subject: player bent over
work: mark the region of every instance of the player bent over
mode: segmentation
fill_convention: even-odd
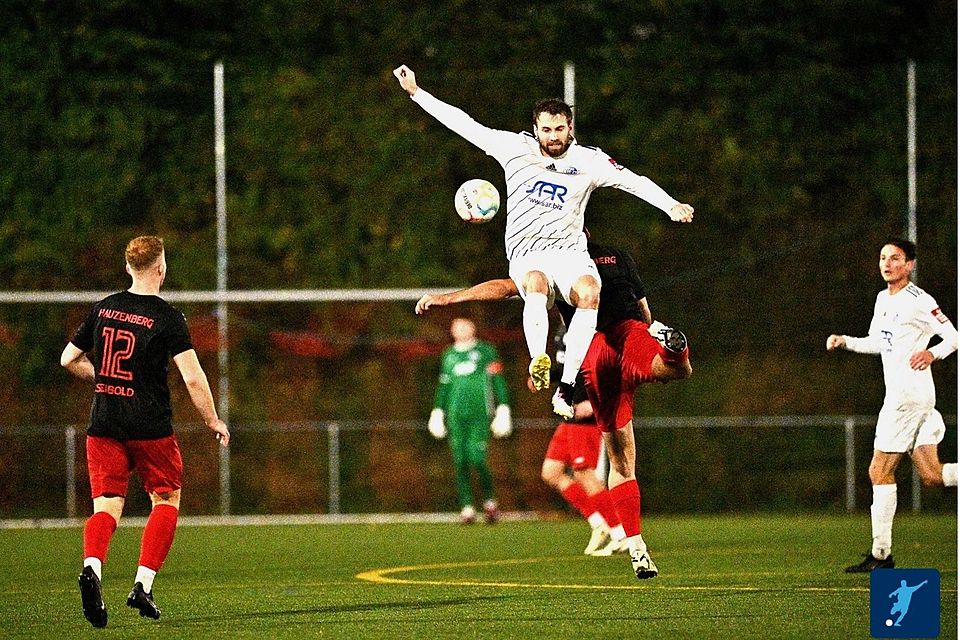
[[[94,393],[86,442],[87,461],[94,512],[85,525],[83,537],[83,569],[78,579],[84,615],[95,628],[107,626],[107,611],[101,592],[102,569],[111,539],[121,517],[130,476],[136,468],[153,505],[142,535],[139,564],[127,605],[138,610],[141,616],[158,619],[162,613],[153,600],[153,582],[173,543],[180,505],[182,464],[181,453],[172,429],[170,400],[167,383],[168,361],[172,357],[186,385],[192,401],[206,424],[225,448],[231,437],[226,425],[218,417],[208,382],[194,351],[183,314],[158,296],[167,271],[163,241],[157,236],[140,236],[130,241],[125,250],[126,270],[133,282],[128,290],[108,296],[96,304],[62,352],[60,362],[71,374],[93,383]]]
[[[438,121],[497,160],[504,170],[508,197],[505,244],[510,276],[524,301],[523,328],[531,360],[529,370],[537,390],[549,387],[551,362],[546,350],[548,333],[548,300],[554,290],[576,310],[567,325],[567,352],[559,387],[551,400],[555,412],[563,418],[572,417],[571,395],[577,374],[598,323],[598,307],[602,280],[588,254],[584,232],[584,209],[591,193],[599,187],[615,187],[653,204],[676,222],[692,222],[694,210],[690,205],[678,202],[650,179],[626,169],[601,150],[576,143],[572,108],[559,99],[543,99],[533,107],[532,132],[510,132],[482,126],[460,109],[443,102],[418,86],[413,70],[403,64],[393,71],[401,87],[417,104]]]
[[[639,384],[684,379],[692,374],[686,337],[679,331],[657,322],[648,324],[642,320],[646,306],[642,286],[633,261],[621,250],[590,243],[590,254],[600,269],[604,283],[599,304],[598,327],[584,359],[582,367],[587,392],[606,445],[611,465],[608,484],[612,499],[625,531],[635,574],[641,580],[659,575],[641,535],[640,516],[640,493],[635,474],[636,450],[633,429],[633,395]],[[417,302],[416,311],[422,313],[431,307],[476,300],[498,300],[518,294],[516,285],[510,278],[488,281],[460,291],[435,296],[427,294]],[[572,306],[558,300],[557,305],[565,321],[575,312]]]

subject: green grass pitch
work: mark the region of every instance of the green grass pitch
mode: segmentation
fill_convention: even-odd
[[[654,580],[636,581],[626,557],[592,558],[580,554],[590,532],[582,521],[505,522],[495,526],[446,524],[183,526],[153,592],[164,614],[159,622],[140,618],[123,604],[135,570],[140,528],[118,529],[104,571],[104,593],[110,618],[107,629],[92,629],[82,616],[76,584],[81,552],[81,529],[0,530],[0,637],[31,638],[414,638],[869,638],[869,575],[845,575],[841,569],[869,547],[869,514],[853,515],[750,515],[647,517],[644,534],[662,574]],[[941,571],[941,637],[957,637],[957,514],[903,514],[895,522],[895,557],[901,567],[934,567]]]

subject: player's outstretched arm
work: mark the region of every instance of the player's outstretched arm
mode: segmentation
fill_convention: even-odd
[[[225,423],[219,419],[207,378],[198,360],[195,350],[190,349],[174,356],[173,360],[180,372],[186,385],[192,401],[207,427],[214,431],[222,446],[226,447],[230,440],[230,433]]]
[[[429,309],[435,306],[444,306],[473,301],[479,301],[502,300],[519,294],[516,284],[510,278],[504,278],[487,281],[458,291],[436,295],[426,294],[416,303],[415,310],[418,315],[424,313]]]
[[[392,72],[398,80],[402,89],[403,88],[412,97],[419,87],[417,86],[415,72],[405,65],[401,65]]]

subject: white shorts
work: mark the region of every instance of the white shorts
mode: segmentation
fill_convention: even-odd
[[[564,250],[548,250],[528,253],[513,259],[509,265],[509,275],[516,285],[522,298],[526,298],[523,286],[524,276],[531,271],[541,271],[547,276],[550,293],[548,297],[548,307],[552,304],[554,289],[567,303],[574,304],[569,300],[571,290],[577,279],[585,275],[593,276],[599,285],[601,281],[596,265],[587,252]]]
[[[916,446],[940,444],[945,435],[945,424],[941,415],[936,409],[910,406],[900,408],[884,405],[879,414],[875,434],[874,449],[887,453],[898,453],[911,452]]]

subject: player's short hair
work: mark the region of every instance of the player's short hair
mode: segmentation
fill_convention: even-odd
[[[903,251],[905,256],[908,261],[912,261],[916,259],[916,245],[911,241],[903,238],[895,237],[887,240],[884,244],[884,246],[888,245],[892,245],[897,247]]]
[[[164,251],[164,244],[163,239],[157,236],[146,235],[137,237],[131,240],[126,247],[125,254],[126,263],[135,271],[141,271],[153,265],[159,258]]]
[[[547,98],[536,103],[533,109],[533,124],[536,128],[537,119],[541,113],[547,113],[551,115],[564,115],[570,124],[573,120],[573,114],[572,107],[559,98]]]

